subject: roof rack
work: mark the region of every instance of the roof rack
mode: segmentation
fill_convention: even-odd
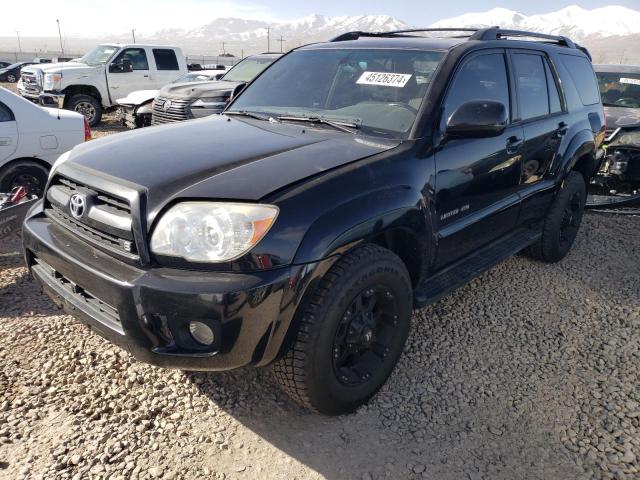
[[[575,43],[567,37],[526,31],[505,29],[496,26],[487,28],[423,28],[400,30],[384,32],[373,32],[353,31],[342,34],[332,39],[331,42],[356,40],[362,37],[392,37],[396,36],[407,37],[413,33],[430,32],[464,32],[470,34],[451,37],[448,38],[466,38],[469,40],[479,40],[483,41],[498,40],[516,37],[523,37],[537,39],[555,43],[560,46],[571,48],[579,49],[591,59],[591,56],[587,49]]]

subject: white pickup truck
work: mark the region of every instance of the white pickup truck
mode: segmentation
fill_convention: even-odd
[[[98,46],[79,59],[70,62],[30,66],[23,69],[18,84],[18,91],[22,96],[45,106],[52,106],[72,110],[83,114],[92,126],[98,125],[104,110],[117,106],[116,99],[125,97],[134,91],[160,88],[187,73],[187,65],[184,56],[179,48],[170,46],[131,44],[107,44]]]

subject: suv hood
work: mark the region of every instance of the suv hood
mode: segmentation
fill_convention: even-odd
[[[219,81],[203,81],[199,82],[190,82],[166,85],[159,91],[158,95],[165,98],[194,99],[209,96],[212,94],[217,96],[224,92],[230,95],[234,88],[242,83],[241,82]]]
[[[606,124],[608,128],[623,128],[640,127],[640,108],[615,107],[605,106],[604,108],[605,112]]]
[[[202,119],[137,130],[85,143],[74,148],[62,169],[72,175],[72,169],[89,169],[99,176],[107,176],[117,183],[130,182],[146,189],[149,225],[164,206],[177,198],[202,198],[257,201],[269,194],[294,182],[396,147],[401,141],[371,138],[325,129],[303,128],[299,125],[216,115]]]

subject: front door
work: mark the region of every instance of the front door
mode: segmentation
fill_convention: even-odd
[[[150,66],[145,48],[126,48],[118,54],[111,64],[120,65],[130,62],[133,70],[123,69],[122,71],[114,72],[109,68],[107,70],[109,93],[112,101],[125,97],[134,91],[152,89]]]
[[[485,138],[443,138],[436,150],[436,199],[438,242],[436,269],[445,266],[514,229],[517,223],[519,201],[517,191],[521,176],[521,151],[523,143],[523,128],[510,123],[500,136]],[[480,52],[466,58],[458,69],[446,95],[440,129],[444,133],[447,120],[460,105],[473,100],[489,100],[504,103],[512,118],[512,101],[504,51],[500,49]]]

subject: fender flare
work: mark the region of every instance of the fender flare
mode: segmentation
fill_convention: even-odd
[[[566,149],[559,164],[559,169],[563,180],[575,166],[579,159],[587,155],[591,155],[591,164],[588,169],[588,173],[592,174],[595,167],[595,142],[592,130],[585,129],[578,132],[573,136]]]
[[[393,229],[403,229],[414,232],[430,230],[427,219],[422,194],[407,185],[403,185],[371,191],[327,211],[315,221],[307,231],[294,257],[294,264],[311,263],[330,257],[362,241]]]

